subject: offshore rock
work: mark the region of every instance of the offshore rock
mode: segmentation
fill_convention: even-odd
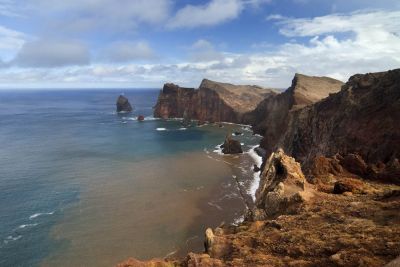
[[[117,100],[116,104],[116,108],[117,112],[130,112],[132,111],[132,107],[128,100],[125,96],[121,95],[120,95]]]
[[[243,153],[242,146],[241,148],[241,143],[237,140],[231,138],[230,134],[228,134],[223,144],[221,145],[222,151],[225,154],[236,154]]]

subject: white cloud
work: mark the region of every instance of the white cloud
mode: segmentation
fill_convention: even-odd
[[[52,82],[61,86],[80,85],[116,86],[120,85],[136,87],[161,87],[164,82],[175,82],[184,86],[197,86],[203,77],[228,82],[246,84],[257,84],[272,87],[285,88],[289,86],[295,72],[305,73],[311,75],[322,75],[334,77],[346,81],[352,74],[387,70],[400,67],[400,14],[396,11],[370,11],[345,14],[338,14],[312,18],[295,19],[281,18],[276,22],[283,35],[289,38],[286,44],[271,47],[268,43],[253,46],[257,49],[242,53],[230,53],[222,51],[205,39],[200,39],[188,48],[189,59],[175,64],[124,64],[118,65],[96,64],[88,66],[71,67],[60,69],[50,69],[46,71],[34,69],[4,69],[0,74],[0,83],[5,84],[7,80],[14,79],[26,84]]]
[[[329,33],[354,32],[359,34],[371,30],[384,32],[400,33],[400,11],[395,11],[391,12],[385,11],[376,11],[372,12],[359,12],[348,14],[336,14],[308,19],[292,19],[283,17],[279,24],[283,27],[279,30],[283,35],[291,37],[298,36],[314,36]]]
[[[7,27],[0,26],[0,58],[5,61],[11,60],[29,37],[29,36],[21,32],[6,28]]]
[[[100,58],[106,61],[113,62],[127,62],[145,60],[151,60],[156,58],[156,54],[147,42],[143,41],[136,42],[126,41],[117,41],[119,42],[114,42],[108,46],[108,47],[101,51]]]
[[[201,39],[197,41],[189,48],[189,56],[192,61],[198,62],[219,61],[223,60],[224,58],[223,54],[215,49],[214,45],[208,41],[203,39]]]
[[[137,28],[141,23],[154,25],[159,24],[168,19],[172,6],[172,0],[71,0],[65,1],[43,0],[29,0],[30,6],[29,13],[33,14],[44,21],[48,31],[52,34],[73,34],[88,31],[95,32],[97,31],[103,34],[131,33],[135,32]]]
[[[192,28],[200,26],[210,26],[222,23],[233,19],[237,17],[241,12],[243,8],[243,2],[239,0],[212,0],[204,5],[188,5],[181,9],[177,11],[176,15],[171,19],[167,25],[168,28]]]
[[[12,62],[12,64],[22,67],[37,67],[41,68],[62,67],[72,65],[85,65],[90,63],[90,54],[88,48],[83,43],[72,40],[48,40],[42,39],[30,42],[26,42],[18,53],[16,57]]]

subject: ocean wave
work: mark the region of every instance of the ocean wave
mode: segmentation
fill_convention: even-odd
[[[18,226],[17,229],[23,229],[29,227],[33,227],[38,225],[38,223],[34,223],[32,224],[23,224]]]
[[[244,220],[244,215],[242,215],[239,217],[234,219],[233,225],[239,226],[237,225],[241,224]]]
[[[9,244],[7,243],[12,242],[20,239],[21,237],[22,239],[22,235],[14,236],[16,237],[9,235],[11,236],[7,236],[3,241],[4,244]]]
[[[166,131],[168,129],[164,128],[156,128],[157,131]]]
[[[218,209],[218,210],[222,210],[222,207],[212,202],[208,202],[208,206],[209,205]]]
[[[214,147],[216,148],[212,151],[220,155],[224,155],[222,151],[221,145],[223,144],[221,144]]]
[[[183,130],[187,130],[187,128],[183,127],[178,129],[182,131]]]
[[[259,186],[260,180],[260,173],[258,172],[254,172],[253,177],[254,177],[252,182],[248,190],[249,196],[250,194],[253,200],[254,202],[255,200],[255,195],[256,191]],[[254,161],[257,166],[260,167],[262,163],[262,157],[261,157],[255,152],[254,148],[258,147],[258,145],[255,145],[247,152]]]
[[[40,216],[49,215],[53,215],[54,213],[54,211],[50,212],[44,213],[36,213],[30,216],[29,217],[30,220],[34,219]]]

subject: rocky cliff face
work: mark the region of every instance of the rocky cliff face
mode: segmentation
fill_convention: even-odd
[[[245,114],[244,119],[245,123],[253,125],[254,132],[264,135],[263,146],[267,151],[268,155],[276,149],[276,145],[283,134],[286,132],[290,118],[290,113],[312,104],[322,99],[327,97],[332,93],[338,92],[343,84],[342,82],[328,77],[313,77],[300,74],[296,74],[292,82],[292,85],[283,93],[265,98],[257,107],[254,111]]]
[[[382,163],[387,164],[400,157],[400,129],[399,125],[400,111],[400,69],[391,71],[352,76],[339,92],[328,97],[312,105],[291,112],[288,117],[287,129],[275,146],[283,147],[287,152],[301,162],[307,167],[315,157],[319,155],[332,156],[339,152],[343,157],[351,153],[355,153],[368,163]],[[270,141],[264,140],[263,145],[271,146]]]
[[[165,84],[162,91],[160,93],[154,109],[154,116],[162,118],[173,118],[175,117],[182,118],[185,111],[189,117],[201,121],[220,122],[218,121],[234,122],[238,123],[242,122],[243,114],[252,111],[266,96],[276,94],[271,90],[262,88],[257,86],[237,85],[216,82],[204,79],[198,89],[188,88],[183,88],[173,84]]]

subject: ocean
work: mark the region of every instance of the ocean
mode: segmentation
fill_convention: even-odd
[[[223,223],[234,223],[240,220],[245,207],[234,178],[238,179],[241,187],[250,200],[257,185],[252,167],[257,157],[251,149],[259,142],[260,137],[253,135],[248,126],[228,124],[221,128],[216,125],[195,126],[183,128],[178,120],[159,120],[152,117],[152,108],[156,102],[159,90],[136,90],[109,89],[102,90],[4,90],[0,92],[0,266],[111,266],[130,257],[145,259],[184,255],[189,251],[202,251],[204,231],[208,227],[215,227]],[[242,142],[245,152],[241,155],[222,155],[218,145],[222,143],[227,132],[240,131],[243,135],[235,137]],[[131,114],[116,114],[115,103],[120,93],[124,93],[135,109]],[[145,121],[139,123],[135,118],[140,114],[146,117]]]

